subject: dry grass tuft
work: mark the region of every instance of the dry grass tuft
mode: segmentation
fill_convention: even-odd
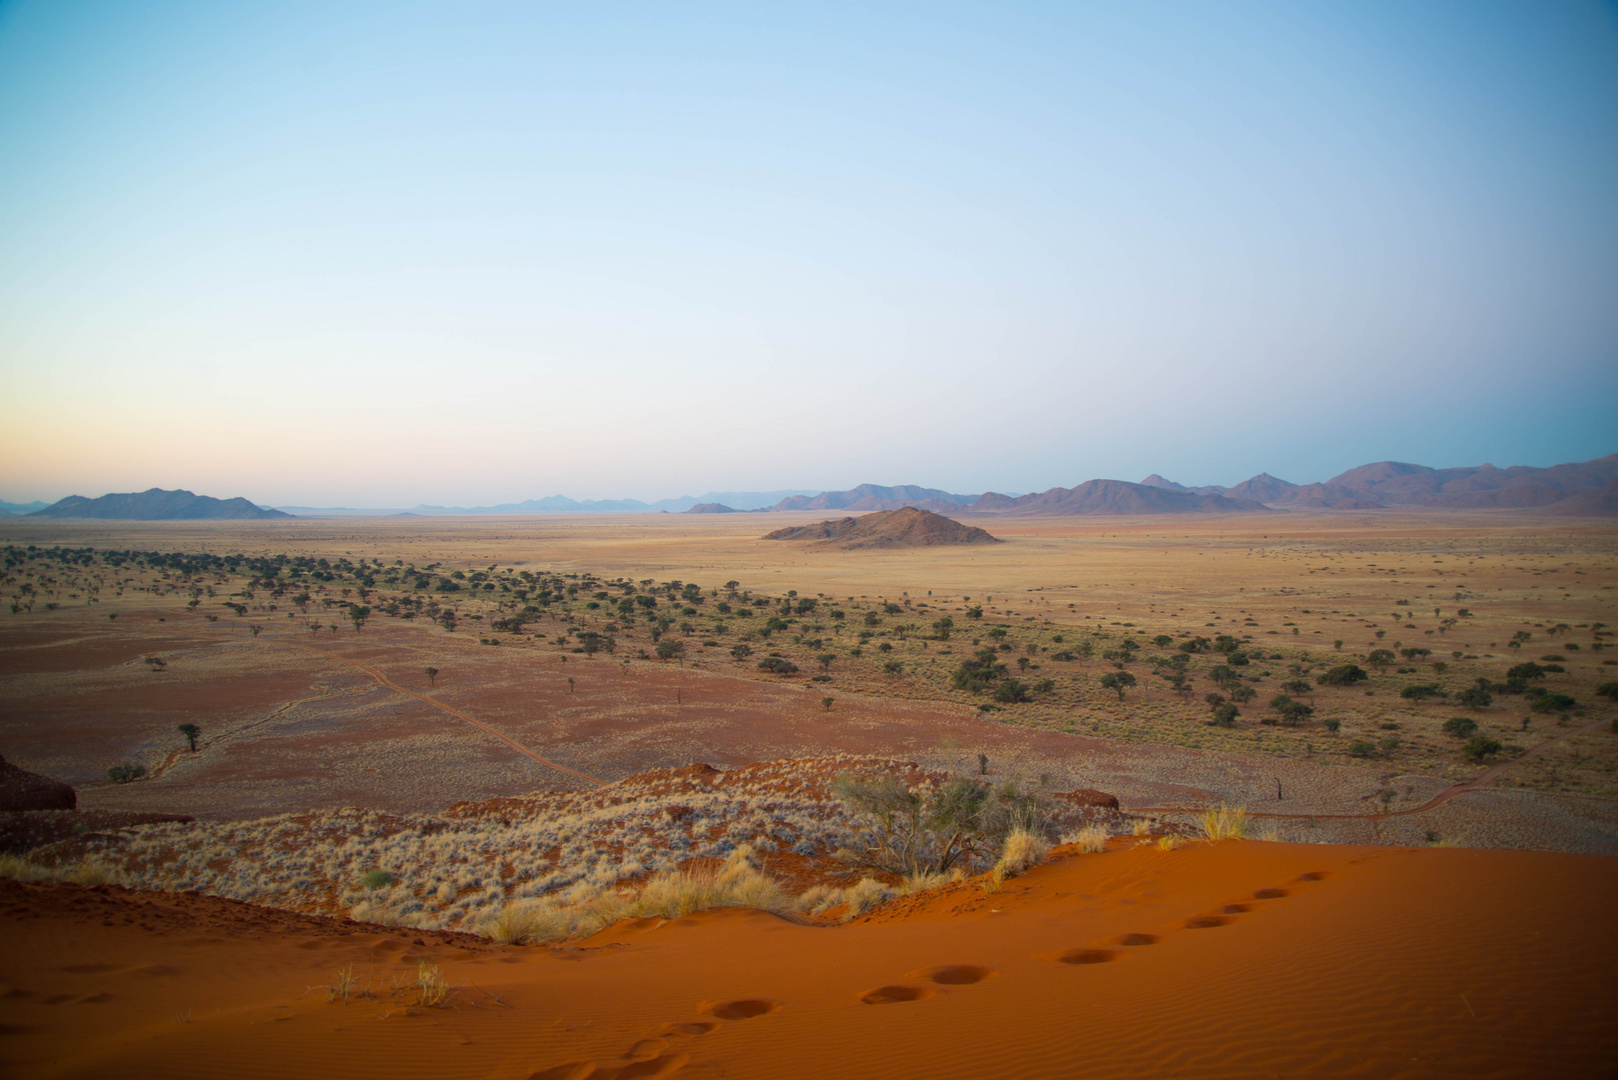
[[[438,965],[432,961],[423,959],[418,961],[418,969],[415,984],[418,995],[418,1002],[424,1007],[437,1007],[445,1003],[453,990],[444,978]]]
[[[1134,820],[1132,827],[1132,834],[1137,837],[1145,837],[1150,835],[1152,824],[1151,820],[1146,818],[1138,818]]]
[[[1184,841],[1180,838],[1171,834],[1161,837],[1156,843],[1157,850],[1166,851],[1171,851],[1183,845]]]
[[[1206,811],[1202,818],[1202,828],[1205,835],[1210,841],[1216,843],[1226,839],[1240,839],[1246,836],[1246,807],[1232,807],[1222,804]]]
[[[1104,851],[1109,839],[1109,831],[1103,825],[1089,825],[1082,828],[1076,833],[1065,835],[1062,839],[1063,844],[1075,845],[1084,853],[1099,853]],[[1136,835],[1142,835],[1138,830],[1138,822]]]
[[[1002,848],[1002,854],[995,868],[1001,879],[1017,876],[1029,868],[1042,862],[1049,846],[1044,838],[1024,828],[1018,828],[1009,834]]]

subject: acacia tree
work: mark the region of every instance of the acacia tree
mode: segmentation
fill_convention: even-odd
[[[429,666],[424,669],[424,672],[429,679],[430,687],[435,685],[436,676],[439,672],[437,668]]]
[[[201,733],[201,728],[193,723],[183,723],[177,726],[177,730],[186,737],[190,752],[197,752],[197,743]]]
[[[1126,689],[1134,687],[1137,683],[1136,676],[1126,671],[1117,671],[1104,674],[1099,678],[1099,684],[1104,688],[1116,691],[1119,701],[1124,700],[1124,694]]]

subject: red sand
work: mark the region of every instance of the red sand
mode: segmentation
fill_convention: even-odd
[[[450,935],[367,927],[279,913],[205,897],[0,884],[0,1065],[17,1077],[492,1077],[928,1077],[1611,1076],[1618,1065],[1618,925],[1610,916],[1618,863],[1597,857],[1525,852],[1224,842],[1166,852],[1125,842],[1105,855],[1062,855],[988,896],[971,883],[887,905],[848,927],[805,927],[759,913],[730,910],[613,927],[578,949],[498,948]],[[421,957],[434,959],[458,991],[445,1009],[422,1008],[388,987],[413,980]],[[348,964],[377,996],[334,1005],[321,987]]]

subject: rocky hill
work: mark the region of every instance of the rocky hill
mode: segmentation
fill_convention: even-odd
[[[72,495],[26,516],[48,518],[158,521],[163,520],[235,520],[289,518],[293,516],[278,510],[262,508],[241,497],[223,500],[207,496],[199,496],[190,491],[153,488],[141,493],[110,494],[94,499]]]
[[[1215,494],[1205,494],[1113,480],[1092,480],[1069,489],[1057,488],[1012,499],[991,493],[978,500],[972,509],[977,512],[992,511],[1005,516],[1140,515],[1203,513],[1237,513],[1262,512],[1267,509],[1257,502]]]
[[[1003,542],[983,529],[967,525],[930,511],[913,507],[820,522],[812,525],[779,529],[762,537],[767,540],[808,541],[820,546],[844,549],[883,548],[985,544]]]
[[[889,511],[908,506],[931,510],[942,509],[956,511],[975,502],[978,496],[958,495],[940,490],[908,485],[888,487],[871,484],[862,484],[845,491],[827,491],[811,497],[799,496],[782,499],[770,509],[777,511],[802,510],[832,510]]]

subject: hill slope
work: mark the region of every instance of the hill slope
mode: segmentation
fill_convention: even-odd
[[[262,508],[241,497],[224,500],[198,495],[186,490],[167,490],[155,488],[140,493],[110,494],[94,499],[72,495],[26,516],[65,519],[139,520],[235,520],[288,518],[292,516],[281,511]]]
[[[940,490],[911,485],[888,487],[871,484],[862,484],[845,491],[827,491],[812,497],[797,496],[783,499],[770,508],[777,511],[798,510],[829,510],[890,511],[910,505],[926,509],[957,509],[972,504],[978,497],[969,495],[958,495]]]
[[[1124,516],[1196,513],[1230,513],[1263,512],[1266,508],[1257,502],[1215,494],[1205,494],[1113,480],[1091,480],[1070,489],[1057,488],[1012,499],[992,493],[984,496],[972,507],[976,511],[997,512],[1007,516],[1119,515]]]
[[[820,522],[813,525],[780,529],[766,535],[762,539],[819,542],[818,546],[834,547],[842,549],[913,547],[928,546],[985,544],[1002,542],[983,529],[966,525],[927,510],[906,507],[900,509]]]

